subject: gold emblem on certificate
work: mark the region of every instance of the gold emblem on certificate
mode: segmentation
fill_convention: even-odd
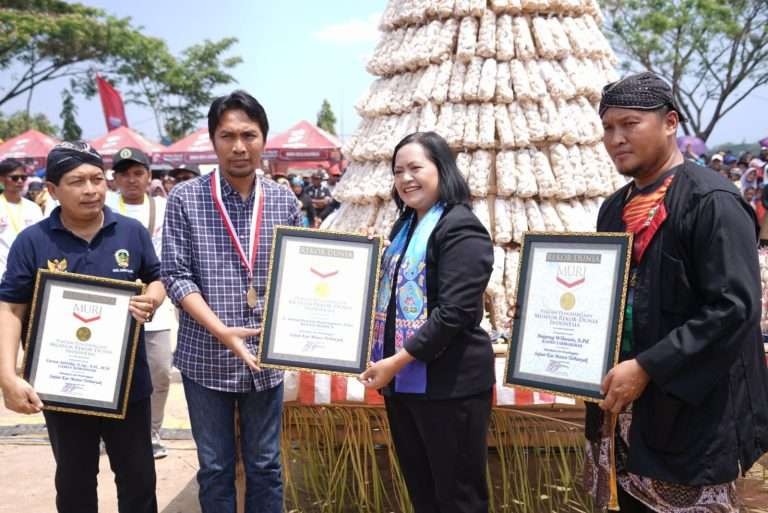
[[[561,296],[560,301],[560,305],[563,310],[569,311],[573,309],[576,303],[576,298],[574,294],[569,292],[566,292]]]
[[[80,327],[76,332],[76,336],[79,341],[83,342],[88,341],[91,337],[92,334],[90,329],[86,327]]]

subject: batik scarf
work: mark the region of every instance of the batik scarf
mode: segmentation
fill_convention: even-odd
[[[638,194],[625,205],[622,216],[628,232],[634,233],[633,254],[633,260],[636,265],[642,260],[644,253],[650,244],[653,238],[666,219],[668,214],[664,202],[667,192],[675,175],[669,175],[658,188],[648,194]]]
[[[406,341],[415,335],[428,318],[426,279],[426,257],[428,240],[444,211],[444,204],[436,203],[417,224],[409,243],[408,234],[415,219],[415,212],[403,224],[384,254],[382,262],[382,274],[379,285],[374,325],[374,343],[372,353],[372,361],[381,360],[384,356],[384,339],[387,316],[394,282],[396,286],[395,353],[401,351]],[[394,389],[397,393],[426,393],[426,366],[423,362],[416,360],[403,367],[395,377]],[[398,264],[402,255],[402,262],[398,269]]]

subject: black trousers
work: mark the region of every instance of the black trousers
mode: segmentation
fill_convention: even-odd
[[[150,398],[130,403],[124,420],[49,411],[44,411],[49,437],[56,463],[55,484],[57,493],[56,504],[59,513],[94,513],[98,512],[97,487],[97,475],[99,470],[100,438],[104,441],[117,489],[118,507],[119,513],[157,513],[158,509],[155,492],[156,476],[151,444],[151,417]]]
[[[620,486],[618,486],[618,500],[621,513],[654,513],[654,510],[653,510],[627,492]]]
[[[443,400],[428,400],[410,397],[404,394],[396,394],[385,399],[386,408],[392,437],[400,465],[415,513],[487,513],[489,507],[488,490],[486,478],[487,452],[487,434],[491,409],[491,391],[466,398]]]

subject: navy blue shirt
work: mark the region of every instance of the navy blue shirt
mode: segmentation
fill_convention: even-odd
[[[147,231],[139,221],[118,214],[105,207],[103,226],[90,243],[75,235],[61,224],[59,206],[47,218],[23,230],[11,246],[6,271],[0,283],[0,301],[28,305],[32,299],[37,269],[50,269],[128,281],[139,279],[148,284],[159,279],[160,264]],[[140,334],[129,402],[145,399],[151,395],[152,388],[144,344],[144,330],[142,326]],[[117,264],[119,252],[122,265]],[[127,266],[124,260],[127,252]]]

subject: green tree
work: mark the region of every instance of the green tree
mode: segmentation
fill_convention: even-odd
[[[32,116],[23,111],[20,111],[6,117],[0,112],[0,139],[5,140],[16,136],[30,129],[35,129],[48,135],[55,136],[58,132],[57,127],[51,123],[45,115],[40,113]]]
[[[683,127],[686,134],[692,133],[706,141],[719,121],[754,91],[768,83],[768,0],[606,0],[604,4],[605,24],[615,48],[625,60],[624,69],[644,69],[652,71],[667,79],[672,85],[676,99],[689,122]]]
[[[179,58],[174,57],[163,40],[145,35],[142,30],[131,25],[130,18],[121,19],[109,15],[102,10],[60,0],[0,0],[0,70],[4,79],[0,85],[0,105],[21,95],[28,94],[28,111],[35,86],[67,76],[73,79],[72,91],[90,98],[97,93],[93,76],[100,72],[121,89],[126,102],[145,106],[153,111],[159,134],[179,138],[195,128],[203,114],[202,109],[210,104],[215,87],[230,84],[235,80],[227,71],[242,61],[239,57],[224,57],[237,41],[232,38],[198,44],[184,50]]]
[[[24,94],[31,95],[35,87],[41,83],[65,77],[73,77],[79,80],[92,80],[95,70],[112,68],[134,49],[133,42],[149,39],[131,26],[129,19],[119,19],[108,15],[101,10],[59,0],[0,0],[0,69],[8,79],[2,82],[8,86],[0,89],[0,105]]]
[[[174,141],[180,139],[194,130],[216,96],[214,92],[217,88],[234,83],[236,79],[228,72],[243,61],[239,56],[227,57],[223,56],[238,42],[236,38],[226,38],[219,41],[205,41],[185,49],[176,64],[161,77],[164,86],[162,111],[165,117],[164,127],[167,135]]]
[[[62,109],[60,114],[60,118],[62,122],[61,136],[63,140],[70,141],[80,140],[82,136],[82,130],[76,120],[77,110],[72,93],[68,90],[64,90],[62,93]]]
[[[158,133],[172,141],[178,140],[194,130],[215,96],[214,90],[218,87],[233,83],[236,79],[227,71],[243,61],[239,56],[229,57],[224,56],[237,42],[236,38],[226,38],[219,41],[205,41],[183,50],[179,59],[170,54],[163,41],[145,39],[132,42],[133,49],[110,78],[121,90],[127,102],[143,106],[153,111]],[[89,97],[96,93],[95,85],[91,83],[81,91]]]
[[[337,120],[332,110],[330,102],[326,99],[324,99],[320,110],[317,115],[317,126],[322,129],[334,135],[336,135],[335,125]]]

